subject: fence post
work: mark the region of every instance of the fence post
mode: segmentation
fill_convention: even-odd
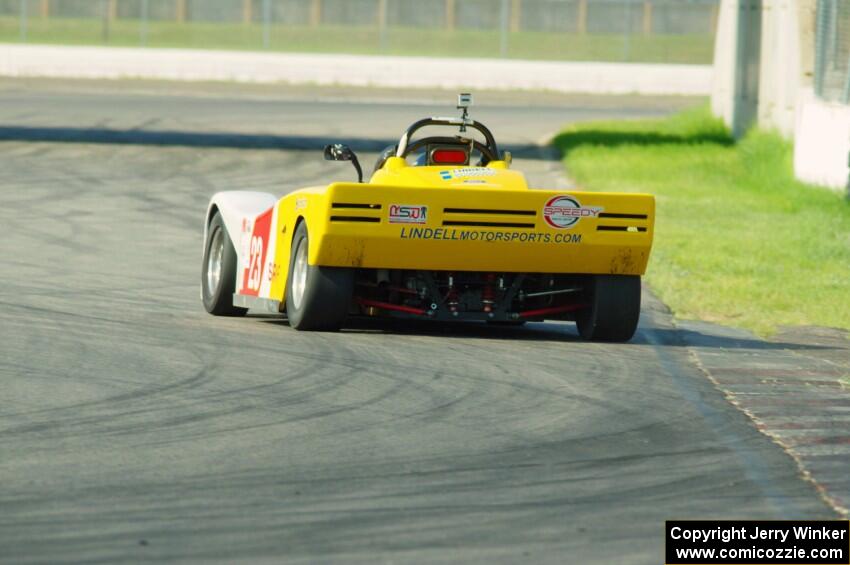
[[[117,6],[117,0],[109,0],[108,7],[108,19],[112,21],[116,20],[118,15]]]
[[[501,0],[500,27],[500,53],[501,57],[507,57],[508,51],[508,36],[510,13],[509,15],[510,7],[509,0]]]
[[[653,5],[651,0],[644,0],[643,4],[643,8],[642,29],[644,35],[651,35],[653,31]]]
[[[266,50],[270,47],[270,28],[272,16],[271,9],[271,0],[263,0],[262,6],[263,14],[262,13],[263,21],[263,45]]]
[[[28,15],[28,0],[20,0],[19,11],[19,31],[20,41],[25,43],[27,41]]]
[[[626,0],[625,6],[625,32],[623,40],[623,61],[626,62],[630,61],[631,49],[632,17],[633,4],[632,0]]]
[[[310,25],[313,27],[317,27],[321,24],[322,8],[322,0],[311,0],[310,19]]]
[[[143,47],[147,45],[148,28],[149,9],[148,11],[148,0],[141,0],[140,28],[140,43]]]
[[[588,12],[587,0],[578,0],[577,15],[577,32],[580,34],[585,34],[587,30],[587,10]]]
[[[838,26],[839,22],[838,5],[838,0],[829,0],[830,12],[827,18],[830,30],[825,34],[829,39],[829,46],[830,50],[828,58],[832,63],[832,70],[836,70],[838,68],[839,60],[838,54],[839,46],[839,39]]]
[[[818,51],[817,25],[817,0],[798,0],[797,5],[797,16],[799,20],[800,64],[801,69],[800,76],[800,86],[807,87],[814,86],[817,74],[816,59]]]
[[[446,26],[447,30],[452,31],[454,30],[456,25],[456,21],[455,0],[445,0],[445,12]]]
[[[176,0],[175,13],[175,18],[178,23],[184,23],[186,19],[187,11],[187,5],[186,7],[187,0]]]
[[[379,34],[379,51],[384,52],[387,46],[387,0],[378,0],[377,11],[377,22]]]
[[[253,0],[243,0],[242,5],[242,16],[243,24],[247,25],[253,23]]]
[[[111,14],[110,12],[112,0],[102,0],[101,4],[102,18],[102,39],[103,43],[108,43],[110,38],[110,18]]]
[[[816,96],[823,97],[823,87],[824,79],[827,42],[824,38],[827,23],[826,8],[827,0],[818,0],[816,9],[815,54],[814,83],[814,89]]]
[[[522,15],[522,0],[512,0],[511,8],[510,31],[514,33],[519,32],[521,27]]]
[[[710,30],[709,30],[711,34],[716,34],[718,29],[718,25],[720,6],[720,1],[716,1],[713,5],[711,9],[710,22]]]
[[[49,18],[50,14],[50,0],[40,0],[39,13],[41,18],[45,19]]]

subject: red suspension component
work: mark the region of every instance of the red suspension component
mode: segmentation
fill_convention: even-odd
[[[485,284],[482,293],[482,298],[483,310],[486,314],[492,312],[493,306],[495,303],[495,292],[493,288],[493,284],[496,279],[496,275],[493,273],[487,273],[485,277]]]
[[[451,312],[456,312],[458,308],[459,300],[459,295],[454,285],[454,273],[448,273],[448,292],[446,298],[446,303],[448,307]]]
[[[588,306],[587,304],[574,304],[570,305],[544,308],[519,312],[518,316],[522,318],[542,316],[548,314],[563,313],[582,309]]]
[[[424,309],[411,307],[402,305],[398,305],[389,303],[361,298],[357,297],[355,301],[362,306],[373,307],[385,310],[392,310],[411,314],[422,315],[426,315],[427,311]]]

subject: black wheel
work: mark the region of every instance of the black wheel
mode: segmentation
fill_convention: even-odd
[[[202,269],[202,294],[204,306],[207,312],[219,316],[245,316],[247,309],[233,306],[233,294],[235,290],[236,279],[237,257],[232,243],[220,215],[217,213],[213,216],[208,229]]]
[[[286,288],[286,310],[290,326],[297,330],[318,331],[331,331],[338,330],[344,322],[352,300],[354,283],[354,269],[314,266],[308,265],[309,239],[306,223],[302,222],[297,228],[293,237]]]
[[[641,298],[641,285],[639,276],[617,275],[596,275],[591,278],[587,290],[590,301],[589,307],[578,313],[576,323],[581,337],[586,340],[608,342],[626,342],[632,338],[638,326]]]

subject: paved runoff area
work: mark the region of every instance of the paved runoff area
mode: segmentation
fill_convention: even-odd
[[[216,318],[205,314],[198,296],[204,210],[209,197],[218,190],[249,189],[280,193],[354,174],[348,164],[323,162],[320,147],[330,138],[348,141],[367,164],[411,122],[423,115],[453,113],[453,100],[382,93],[212,89],[161,91],[142,85],[0,81],[0,226],[0,371],[5,399],[0,406],[0,560],[16,563],[110,563],[149,560],[194,563],[433,562],[660,563],[666,519],[826,519],[838,517],[846,502],[848,393],[837,384],[848,352],[846,337],[812,331],[786,333],[769,342],[716,326],[677,321],[647,292],[639,332],[631,344],[583,344],[571,323],[531,323],[522,328],[357,322],[337,334],[298,333],[278,317]],[[565,186],[557,159],[534,143],[571,120],[663,114],[671,106],[624,99],[615,107],[563,98],[513,99],[482,93],[472,113],[491,127],[538,186]]]
[[[231,81],[251,83],[273,83],[383,87],[513,90],[541,90],[566,93],[668,95],[708,96],[712,90],[712,65],[678,65],[656,64],[535,61],[519,60],[282,53],[177,49],[157,49],[0,44],[0,76],[15,77],[176,80],[184,81]]]

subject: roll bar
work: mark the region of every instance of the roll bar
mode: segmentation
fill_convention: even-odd
[[[421,119],[410,126],[401,137],[396,154],[397,157],[404,157],[410,140],[415,132],[424,127],[435,125],[442,126],[459,126],[462,132],[468,126],[482,133],[486,141],[487,147],[491,149],[493,154],[498,158],[499,154],[495,138],[488,128],[479,122],[467,118],[447,117],[431,117],[429,118]]]

